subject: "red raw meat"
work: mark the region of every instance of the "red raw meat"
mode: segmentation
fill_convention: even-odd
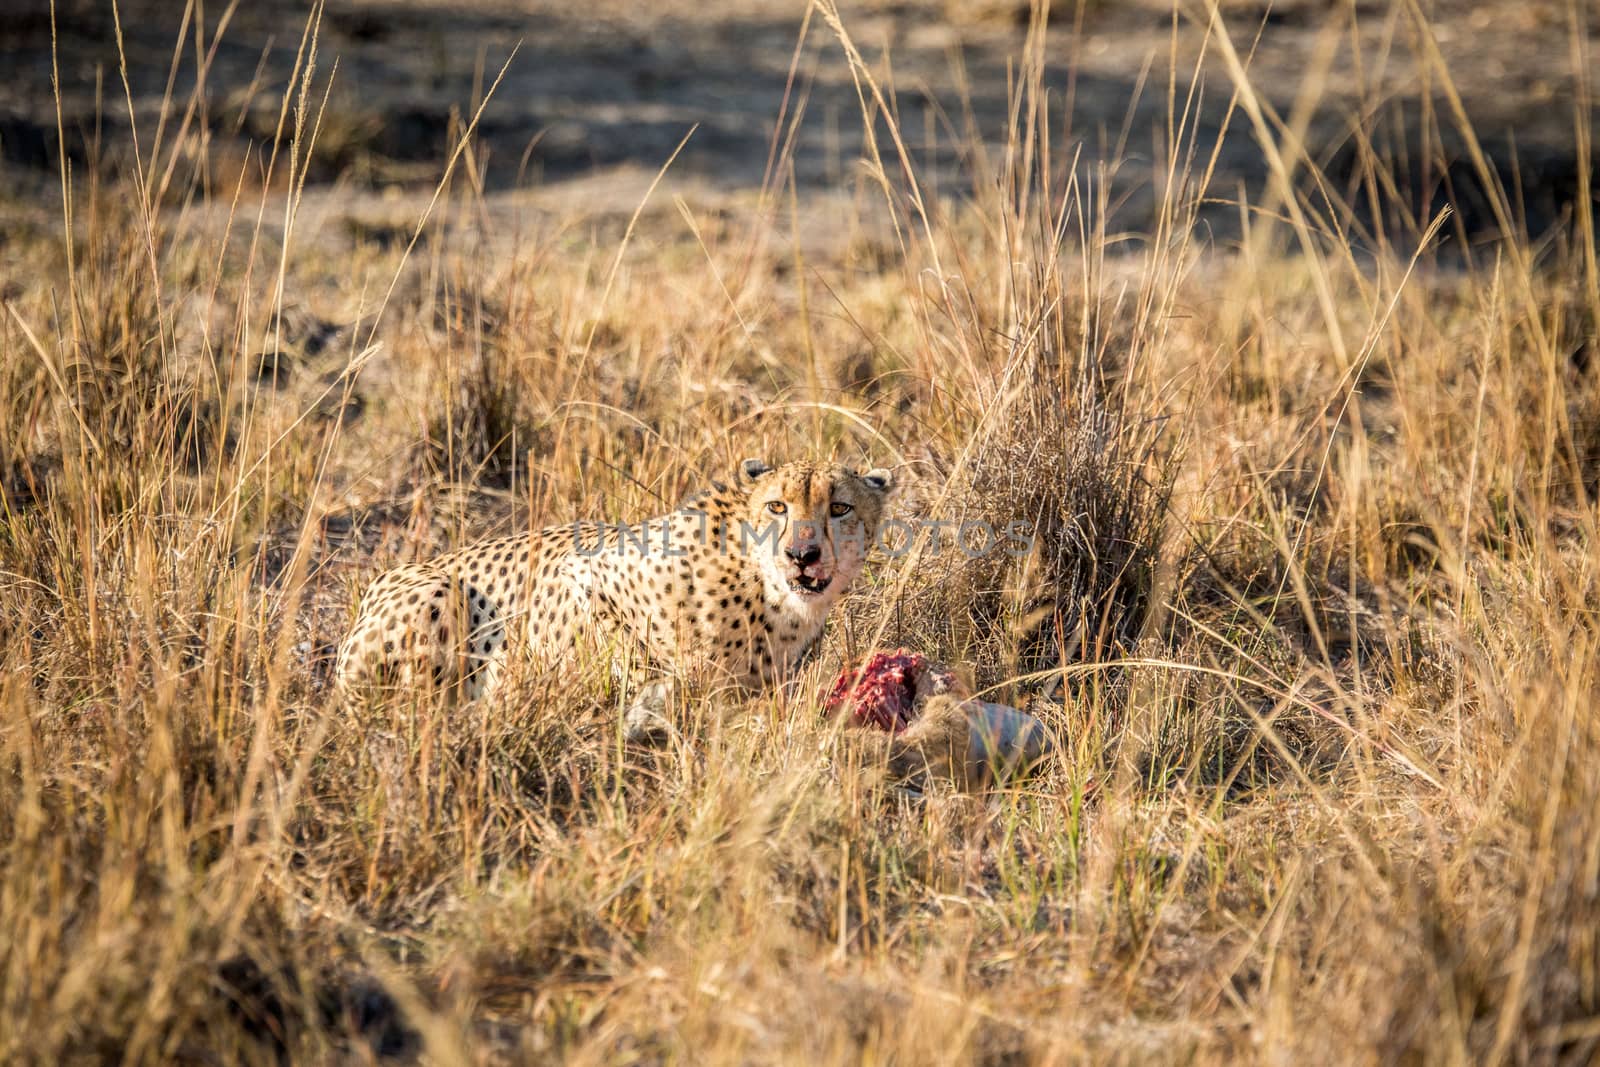
[[[931,663],[925,656],[902,649],[876,652],[862,665],[846,669],[835,681],[824,704],[825,711],[831,715],[849,707],[854,725],[900,733],[920,714],[920,702],[928,696],[949,691],[955,687],[955,677],[948,671]]]

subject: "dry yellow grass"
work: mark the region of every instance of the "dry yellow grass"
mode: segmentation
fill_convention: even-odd
[[[1555,237],[1437,256],[1449,220],[1368,230],[1234,69],[1237,136],[1264,135],[1271,211],[1238,205],[1246,239],[1224,248],[1195,226],[1208,160],[1185,143],[1181,83],[1156,234],[1122,241],[1096,178],[1055,152],[1023,55],[1015,135],[1000,154],[975,153],[962,197],[923,193],[893,124],[879,121],[856,201],[777,191],[710,204],[643,174],[622,213],[481,193],[469,140],[432,196],[387,205],[402,228],[333,233],[341,189],[303,186],[327,63],[288,85],[273,171],[211,162],[179,99],[164,141],[137,162],[63,171],[54,225],[12,227],[4,255],[27,272],[6,297],[0,345],[0,1061],[423,1062],[1591,1062],[1600,1052],[1600,537],[1595,508],[1600,389],[1591,358],[1600,299],[1587,206]],[[799,694],[701,712],[692,743],[645,754],[621,746],[615,685],[602,665],[580,692],[529,686],[490,707],[342,706],[329,691],[327,658],[363,582],[382,565],[530,523],[638,516],[748,455],[823,454],[896,466],[905,514],[1034,524],[1039,550],[1026,561],[924,553],[880,561],[841,614]],[[848,656],[887,641],[938,655],[1049,721],[1063,754],[1036,780],[990,798],[908,793],[818,718],[814,694]],[[864,108],[888,104],[883,69],[855,66]],[[852,51],[849,23],[826,4],[813,16]]]

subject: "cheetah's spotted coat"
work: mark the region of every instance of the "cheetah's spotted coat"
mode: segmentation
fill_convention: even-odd
[[[473,699],[493,689],[509,666],[531,661],[551,665],[570,662],[583,643],[620,633],[633,640],[649,659],[677,675],[752,689],[764,688],[792,671],[820,635],[828,610],[859,572],[881,517],[890,475],[880,469],[861,475],[844,467],[791,463],[775,470],[748,459],[731,487],[718,482],[671,513],[627,528],[581,523],[480,543],[433,560],[394,568],[373,581],[338,655],[338,678],[347,691],[370,683],[445,686]]]

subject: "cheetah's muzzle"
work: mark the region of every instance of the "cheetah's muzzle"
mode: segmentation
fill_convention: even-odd
[[[832,577],[811,577],[802,573],[790,579],[788,583],[791,592],[801,596],[819,596],[828,588],[832,581]]]

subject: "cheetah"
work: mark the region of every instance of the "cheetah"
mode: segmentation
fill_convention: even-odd
[[[672,680],[650,687],[659,706],[682,678],[756,692],[789,678],[822,633],[826,615],[860,572],[880,525],[891,484],[891,472],[795,462],[775,468],[752,458],[739,465],[731,484],[717,482],[670,513],[630,525],[576,523],[479,543],[430,561],[395,567],[372,582],[337,656],[337,680],[346,693],[379,684],[401,688],[440,687],[470,700],[493,694],[509,668],[534,662],[551,668],[580,661],[582,652],[621,638]]]

